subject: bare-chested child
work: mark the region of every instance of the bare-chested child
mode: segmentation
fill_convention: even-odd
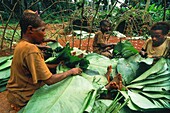
[[[109,37],[107,33],[110,29],[111,27],[111,23],[107,20],[102,20],[100,23],[100,30],[96,33],[95,34],[93,45],[93,52],[96,53],[103,55],[107,57],[112,58],[113,56],[114,55],[110,52],[111,48],[112,50],[116,44],[109,44],[108,41],[108,37]]]

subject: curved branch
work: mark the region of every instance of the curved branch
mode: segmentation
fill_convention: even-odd
[[[11,11],[11,13],[8,19],[5,27],[4,30],[2,37],[1,45],[1,49],[3,49],[3,42],[5,35],[6,30],[10,20],[14,12],[16,6],[19,2],[21,0],[17,0],[17,1],[14,5]]]

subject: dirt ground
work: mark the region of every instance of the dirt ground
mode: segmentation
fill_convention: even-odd
[[[82,50],[86,50],[88,52],[92,52],[93,50],[92,43],[93,45],[93,38],[88,39],[84,39],[80,40],[74,37],[75,38],[71,37],[67,36],[68,37],[58,38],[58,42],[63,46],[65,46],[65,45],[67,41],[70,43],[70,47],[76,47]],[[133,40],[135,39],[131,40],[130,41],[137,50],[140,51],[144,43],[144,40]],[[0,56],[7,56],[13,54],[13,50],[6,49],[4,50],[0,50]],[[121,38],[111,36],[109,40],[109,43],[117,43],[121,40],[127,40],[127,38],[119,39]]]

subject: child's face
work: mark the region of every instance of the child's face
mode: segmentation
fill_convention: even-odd
[[[105,32],[108,32],[109,31],[111,27],[110,23],[108,23],[104,26],[102,26],[102,30]]]
[[[36,28],[32,28],[32,33],[31,37],[34,43],[39,44],[43,42],[44,41],[45,33],[46,35],[45,31],[46,27],[45,29],[45,24],[42,24],[40,27]]]
[[[153,43],[152,45],[155,47],[159,46],[163,43],[165,39],[163,33],[162,35],[162,30],[152,30],[151,32],[151,36]]]

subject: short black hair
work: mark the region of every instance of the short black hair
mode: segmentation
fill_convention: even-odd
[[[102,26],[106,26],[108,24],[112,24],[107,20],[102,20],[100,23],[100,28]]]
[[[43,22],[41,18],[36,14],[32,13],[24,13],[21,18],[19,23],[21,28],[21,36],[23,32],[24,33],[25,33],[29,25],[30,25],[34,28],[38,28],[42,23]]]
[[[156,23],[152,26],[150,30],[162,30],[162,34],[165,35],[167,35],[170,29],[170,24],[169,24],[166,22],[158,22]]]

